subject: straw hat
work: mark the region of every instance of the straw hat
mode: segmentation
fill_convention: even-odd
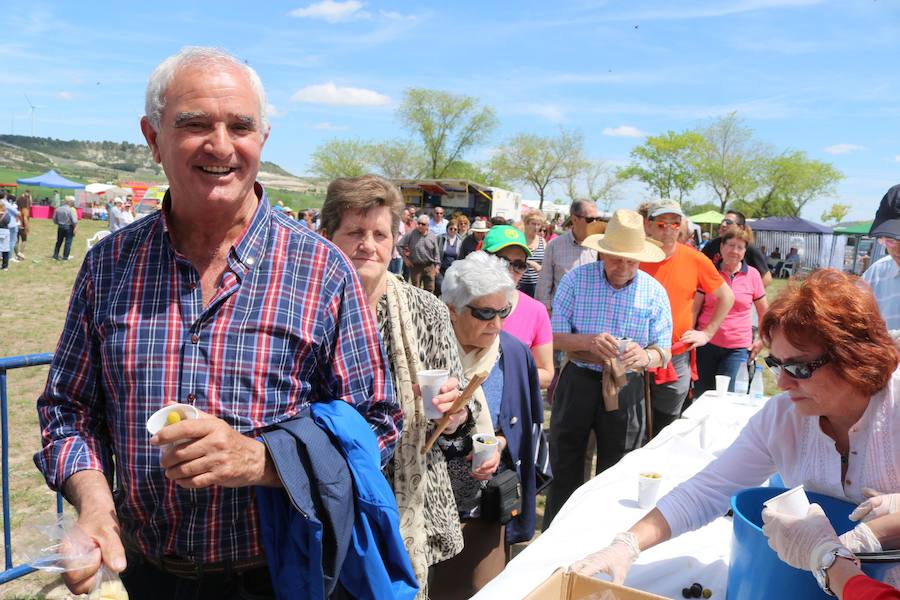
[[[605,254],[622,258],[644,262],[653,263],[663,261],[666,257],[661,248],[646,239],[641,215],[634,211],[628,210],[617,210],[613,215],[604,234],[596,234],[587,236],[581,245]]]
[[[477,219],[472,225],[469,230],[471,232],[488,232],[490,228],[488,226],[486,222],[482,219]]]

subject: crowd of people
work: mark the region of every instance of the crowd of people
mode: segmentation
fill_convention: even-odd
[[[784,393],[769,400],[722,457],[659,501],[658,506],[609,545],[572,566],[579,573],[609,572],[620,583],[641,551],[725,514],[729,495],[780,472],[786,482],[856,502],[876,515],[900,509],[897,401],[900,357],[887,330],[900,315],[896,264],[900,264],[900,209],[895,191],[885,217],[874,230],[891,255],[864,287],[853,277],[827,268],[792,286],[769,305],[764,288],[772,278],[742,214],[728,212],[717,237],[706,242],[692,232],[678,203],[663,200],[602,216],[591,201],[572,202],[568,227],[554,228],[540,211],[528,211],[517,224],[503,218],[411,209],[394,183],[374,175],[333,180],[319,216],[303,210],[296,218],[271,204],[256,178],[269,129],[264,88],[253,68],[218,50],[189,47],[159,64],[149,78],[141,130],[171,184],[159,212],[98,242],[78,273],[64,327],[38,406],[43,446],[33,459],[51,488],[61,490],[78,511],[77,525],[97,545],[90,565],[63,574],[75,594],[91,590],[102,564],[120,575],[131,598],[469,598],[504,569],[513,543],[530,541],[538,527],[536,494],[546,489],[545,529],[584,478],[590,434],[596,438],[598,473],[678,418],[689,400],[710,387],[710,374],[733,374],[762,350]],[[831,563],[868,547],[883,527],[872,520],[836,542],[798,547],[796,529],[823,525],[766,514],[772,545],[787,562],[824,572],[823,585],[850,598]],[[171,402],[192,405],[199,413],[148,436],[143,423],[156,411]],[[473,436],[489,447],[485,460],[473,461]],[[438,370],[446,377],[426,395],[426,378]],[[548,437],[544,425],[545,398],[553,404]],[[758,333],[751,326],[751,310],[761,319]],[[338,467],[319,467],[336,455]]]

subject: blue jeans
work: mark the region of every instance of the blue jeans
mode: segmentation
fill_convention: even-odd
[[[735,378],[740,368],[746,368],[750,352],[745,348],[723,348],[709,343],[697,349],[697,361],[698,379],[694,387],[694,398],[698,398],[704,392],[715,388],[715,375],[725,375],[731,377],[729,391],[734,392]]]
[[[394,274],[398,275],[402,275],[403,270],[403,266],[402,257],[390,259],[391,260],[388,266],[388,271]]]

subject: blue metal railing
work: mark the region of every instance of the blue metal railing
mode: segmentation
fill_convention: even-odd
[[[0,358],[0,438],[2,438],[2,500],[4,547],[4,569],[0,574],[0,585],[32,572],[36,569],[27,565],[13,566],[12,557],[9,481],[10,477],[9,468],[9,433],[7,383],[7,371],[14,369],[50,364],[53,356],[51,353],[43,353]],[[56,504],[57,514],[61,514],[63,509],[62,496],[57,494]]]

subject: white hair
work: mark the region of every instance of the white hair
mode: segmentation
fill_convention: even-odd
[[[186,46],[177,53],[163,60],[150,75],[145,93],[145,114],[154,131],[159,131],[165,103],[165,92],[178,71],[190,66],[215,64],[233,66],[237,68],[247,76],[251,87],[259,102],[260,135],[264,136],[268,131],[267,104],[265,89],[259,76],[253,68],[221,49],[209,47]]]
[[[476,299],[500,292],[505,292],[511,303],[516,289],[505,262],[495,256],[486,253],[482,251],[471,252],[465,259],[454,261],[445,273],[442,285],[442,300],[459,312]]]

